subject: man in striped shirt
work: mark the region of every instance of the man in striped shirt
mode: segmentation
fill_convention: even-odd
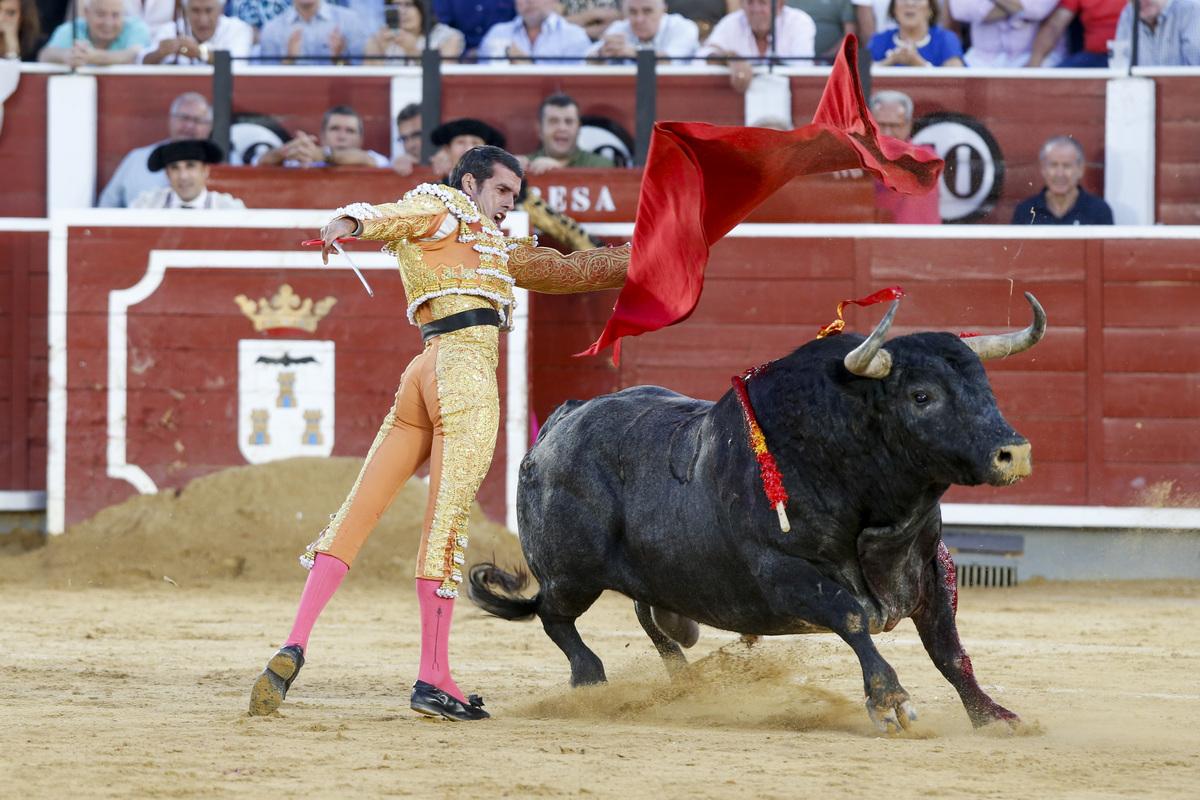
[[[1189,66],[1200,65],[1200,0],[1141,0],[1139,14],[1138,50],[1134,66]],[[1116,36],[1117,41],[1131,41],[1134,11],[1132,1],[1123,10],[1117,25]]]

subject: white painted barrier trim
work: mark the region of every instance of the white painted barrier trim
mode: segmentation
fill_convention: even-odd
[[[49,534],[61,533],[65,528],[65,493],[67,397],[66,389],[67,379],[67,226],[65,221],[52,218],[48,250],[48,316],[47,320],[48,350],[47,443],[47,478],[46,527]]]
[[[10,232],[48,232],[50,229],[50,219],[42,218],[0,217],[0,231]]]
[[[0,491],[0,512],[43,511],[46,507],[46,492],[33,490],[29,491],[10,491]]]
[[[907,83],[948,78],[1047,80],[1095,80],[1127,77],[1126,70],[1106,68],[1048,68],[1042,69],[1010,68],[944,67],[933,70],[916,70],[906,67],[871,66],[872,77],[903,78]],[[349,65],[271,65],[234,59],[232,65],[234,75],[241,76],[292,77],[301,76],[346,77],[419,75],[422,67],[399,65],[377,66]],[[584,64],[459,64],[444,60],[441,73],[446,76],[492,74],[502,69],[504,75],[543,75],[555,77],[566,75],[604,76],[636,74],[636,65]],[[74,71],[80,75],[212,75],[212,66],[113,65],[104,67],[84,66]],[[728,67],[700,63],[690,64],[659,63],[656,69],[657,75],[728,75]],[[828,76],[833,68],[828,65],[813,66],[780,64],[769,70],[774,74],[789,76]],[[1131,71],[1134,76],[1157,77],[1194,76],[1200,73],[1195,67],[1137,67]],[[27,63],[20,66],[23,73],[69,74],[71,70],[58,64]],[[756,66],[756,72],[766,73],[767,67]]]
[[[1024,505],[1008,504],[964,504],[942,503],[943,524],[1009,527],[1108,529],[1186,530],[1200,531],[1200,509],[1182,508]]]
[[[512,533],[517,533],[516,499],[520,465],[529,445],[530,431],[529,378],[528,373],[529,291],[514,287],[513,330],[507,334],[506,345],[506,401],[507,417],[505,421],[506,442],[505,465],[505,524]],[[530,221],[526,212],[511,212],[505,220],[506,232],[513,236],[530,236]]]
[[[872,239],[923,239],[932,238],[974,240],[1003,239],[1051,240],[1176,239],[1200,239],[1200,226],[1176,225],[1052,226],[970,225],[886,225],[867,223],[840,224],[832,223],[741,223],[723,238]],[[580,225],[588,232],[601,237],[631,239],[634,229],[634,223],[609,223],[587,222]]]
[[[1156,220],[1156,198],[1155,191],[1156,165],[1155,120],[1156,85],[1153,80],[1143,77],[1123,77],[1106,83],[1105,154],[1104,197],[1112,209],[1114,220],[1119,224],[1152,225]]]

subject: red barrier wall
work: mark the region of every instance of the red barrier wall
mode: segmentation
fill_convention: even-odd
[[[45,232],[2,231],[0,237],[0,377],[0,491],[45,490],[47,446],[46,436],[47,362],[47,252],[48,236]]]
[[[0,172],[4,176],[3,185],[4,191],[0,192],[0,217],[46,217],[47,171],[47,83],[50,76],[43,73],[23,73],[13,94],[4,103],[4,120],[0,138]]]
[[[94,225],[68,229],[67,342],[65,521],[69,526],[137,492],[130,482],[108,476],[108,411],[114,400],[108,374],[111,339],[109,292],[134,286],[146,275],[151,250],[213,250],[211,257],[201,252],[192,263],[166,269],[161,283],[145,300],[129,306],[127,320],[126,462],[143,470],[160,490],[183,487],[193,478],[246,461],[238,447],[238,420],[248,410],[239,407],[239,341],[270,339],[272,334],[258,333],[233,300],[240,293],[253,300],[272,297],[287,283],[302,298],[334,297],[337,302],[313,334],[287,330],[284,339],[334,341],[336,350],[336,406],[332,455],[364,457],[392,403],[403,368],[421,350],[421,338],[406,320],[403,289],[394,272],[370,274],[375,297],[368,297],[352,272],[341,267],[321,268],[318,254],[310,253],[311,268],[262,267],[261,251],[295,252],[297,242],[312,232],[295,229],[116,228]],[[493,470],[480,493],[480,501],[490,515],[503,520],[503,428],[497,448],[499,468]],[[223,251],[254,251],[236,265],[222,263]]]
[[[1197,156],[1197,142],[1200,142],[1200,91],[1197,86],[1199,78],[1174,76],[1156,79],[1156,110],[1157,118],[1156,159],[1157,221],[1169,225],[1181,224],[1192,225],[1200,224],[1200,160]]]

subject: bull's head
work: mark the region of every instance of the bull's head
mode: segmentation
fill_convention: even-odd
[[[1040,341],[1046,331],[1046,317],[1044,311],[1032,294],[1024,293],[1034,312],[1034,322],[1025,330],[1015,333],[962,338],[961,342],[969,348],[982,360],[1001,358],[1030,349]],[[876,379],[886,378],[892,371],[893,357],[883,345],[898,307],[896,300],[870,336],[844,358],[844,364],[847,370],[858,376]],[[991,463],[987,473],[987,482],[997,485],[1012,483],[1031,473],[1031,446],[1026,440],[1000,445],[991,454]]]

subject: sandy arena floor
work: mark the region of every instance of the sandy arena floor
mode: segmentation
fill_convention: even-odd
[[[566,660],[536,624],[489,619],[463,599],[457,606],[451,656],[462,688],[484,695],[493,720],[470,724],[426,720],[406,706],[419,652],[411,560],[423,497],[419,485],[408,486],[317,625],[305,667],[278,715],[254,719],[246,713],[249,686],[289,629],[305,574],[294,559],[353,480],[354,461],[335,459],[233,470],[195,483],[180,496],[138,498],[73,529],[39,552],[0,556],[0,600],[6,613],[0,633],[0,798],[318,797],[479,797],[743,798],[988,796],[1010,798],[1194,797],[1200,789],[1200,582],[1027,583],[1014,588],[964,590],[960,603],[959,626],[984,688],[1027,722],[1023,732],[972,730],[957,698],[926,657],[910,623],[875,638],[912,696],[920,717],[916,732],[886,738],[875,731],[862,705],[861,673],[850,649],[832,636],[781,637],[748,650],[731,634],[704,628],[687,679],[671,684],[625,598],[607,595],[580,622],[581,633],[607,664],[609,685],[570,690]],[[511,534],[480,521],[473,523],[472,557],[517,558]]]

